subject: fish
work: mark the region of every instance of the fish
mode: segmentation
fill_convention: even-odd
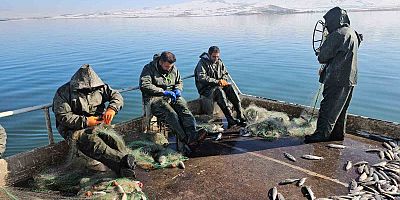
[[[390,150],[394,149],[393,148],[392,146],[385,142],[383,142],[382,145],[386,148]]]
[[[314,160],[323,160],[324,158],[319,156],[311,155],[303,155],[302,157],[303,159]]]
[[[221,140],[222,138],[222,133],[218,133],[217,136],[215,136],[214,140],[217,141]]]
[[[349,190],[353,190],[357,187],[357,183],[353,178],[349,185]]]
[[[270,200],[276,200],[277,198],[277,192],[278,194],[277,189],[278,188],[274,187],[272,188],[268,191],[268,195]]]
[[[368,153],[372,153],[379,152],[382,150],[378,149],[367,149],[366,152]]]
[[[277,196],[277,200],[285,200],[284,196],[280,193],[278,193]]]
[[[357,186],[357,187],[350,191],[350,193],[354,193],[362,191],[364,188],[363,186]]]
[[[348,171],[352,168],[352,162],[351,161],[347,161],[347,164],[345,166],[345,170]]]
[[[383,167],[388,163],[385,161],[381,162],[371,165],[374,167]]]
[[[375,168],[374,167],[370,167],[369,170],[369,175],[371,178],[374,174]]]
[[[313,192],[309,186],[303,186],[301,189],[302,192],[304,196],[305,197],[309,200],[315,200],[316,198]]]
[[[282,185],[291,184],[299,181],[301,179],[286,179],[282,181],[277,184]]]
[[[297,186],[301,187],[302,186],[303,186],[307,178],[303,178],[299,180],[297,184]]]
[[[325,146],[328,146],[326,147],[338,149],[343,149],[347,147],[345,145],[333,144],[329,144]]]
[[[398,145],[392,141],[389,141],[388,144],[394,148],[396,148]]]
[[[296,158],[290,154],[285,152],[284,151],[284,156],[291,161],[296,162]]]
[[[185,165],[183,161],[179,161],[178,165],[177,166],[181,169],[185,169]]]
[[[167,161],[167,160],[166,156],[163,155],[158,158],[158,162],[162,165],[166,163]]]
[[[103,196],[107,194],[106,192],[102,191],[95,191],[94,190],[93,195],[99,196]]]
[[[125,192],[121,185],[117,185],[115,186],[118,193],[120,194],[124,194]]]
[[[389,160],[393,160],[393,157],[392,159],[390,152],[389,154],[389,149],[388,151],[384,151],[384,153],[385,157]]]
[[[367,178],[367,174],[364,172],[359,176],[358,181],[361,182],[362,182]]]
[[[122,198],[121,196],[121,200],[127,200],[128,198],[126,193],[123,193]]]
[[[364,165],[364,171],[368,176],[370,172],[369,169],[368,165]]]
[[[378,154],[380,158],[380,159],[384,159],[385,157],[385,155],[383,151],[379,151],[379,154]]]
[[[357,172],[360,174],[362,174],[364,171],[364,166],[366,165],[361,165],[357,168]]]

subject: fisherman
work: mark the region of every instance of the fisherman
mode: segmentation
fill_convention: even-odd
[[[226,118],[228,123],[228,128],[229,128],[235,125],[243,126],[247,125],[245,117],[244,117],[240,98],[237,91],[234,88],[231,83],[228,82],[228,73],[226,67],[220,58],[220,49],[216,46],[211,46],[208,51],[208,53],[205,52],[200,55],[200,59],[195,69],[195,83],[199,94],[206,97],[216,101],[219,107],[220,107]],[[232,103],[235,110],[237,114],[236,118],[234,118],[231,110],[228,103],[228,99]]]
[[[326,39],[317,52],[318,60],[321,64],[325,64],[325,68],[320,69],[320,82],[324,84],[323,97],[320,106],[319,115],[315,132],[311,135],[305,137],[305,142],[310,143],[326,141],[340,141],[344,140],[347,114],[346,113],[351,100],[354,87],[357,83],[357,56],[358,48],[362,39],[362,35],[353,30],[350,26],[350,21],[346,11],[338,7],[330,9],[324,16],[325,23],[328,33]]]
[[[83,64],[72,77],[70,81],[59,88],[56,93],[53,100],[53,110],[56,120],[56,126],[61,136],[69,142],[74,142],[79,150],[87,156],[101,162],[122,177],[135,177],[135,160],[133,156],[125,153],[125,145],[111,135],[100,135],[93,133],[93,128],[102,123],[110,125],[115,115],[119,112],[123,105],[123,99],[120,93],[103,82],[95,72],[88,64]],[[106,102],[109,102],[106,108]]]
[[[6,146],[6,142],[7,136],[4,128],[0,125],[0,159],[2,158],[4,151],[5,153]]]
[[[178,139],[182,144],[178,150],[186,155],[190,154],[194,147],[207,137],[204,129],[198,130],[196,128],[196,122],[194,117],[188,108],[187,103],[183,96],[182,97],[183,84],[180,73],[176,65],[174,65],[176,58],[174,54],[165,50],[161,55],[157,54],[153,56],[153,61],[144,66],[140,76],[140,87],[142,94],[143,101],[145,109],[148,109],[150,113],[168,124],[176,135]]]

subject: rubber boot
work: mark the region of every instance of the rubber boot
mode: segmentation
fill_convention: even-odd
[[[134,156],[127,154],[129,155],[125,155],[121,160],[120,166],[121,166],[119,173],[120,178],[121,177],[134,178],[134,179],[136,178],[135,171],[134,171],[136,166],[135,161],[135,160]]]
[[[330,141],[330,138],[328,134],[326,134],[319,132],[315,131],[317,132],[315,132],[311,135],[306,135],[305,138],[304,142],[307,143],[312,143],[323,142]]]
[[[225,107],[221,108],[221,109],[226,118],[228,123],[228,127],[227,127],[228,129],[236,125],[238,125],[239,122],[240,121],[234,118],[232,113],[230,109],[228,108],[230,107]]]

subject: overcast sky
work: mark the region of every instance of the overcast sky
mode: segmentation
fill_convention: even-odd
[[[191,0],[0,0],[0,18],[11,17],[20,17],[43,16],[52,16],[61,14],[72,13],[84,13],[101,11],[118,10],[133,8],[153,7],[163,5],[173,4],[190,1]]]

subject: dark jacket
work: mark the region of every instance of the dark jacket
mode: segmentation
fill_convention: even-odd
[[[324,16],[327,27],[329,33],[326,39],[320,48],[320,51],[318,57],[318,61],[322,64],[326,64],[324,76],[322,80],[325,85],[338,86],[355,86],[357,83],[357,75],[358,71],[357,66],[357,54],[359,45],[361,41],[360,37],[350,26],[350,21],[345,10],[336,7],[332,9]]]
[[[224,64],[220,59],[215,63],[213,63],[210,59],[209,54],[204,52],[204,53],[200,55],[200,59],[196,67],[194,72],[195,78],[195,83],[199,94],[201,94],[205,93],[205,91],[209,90],[218,85],[220,79],[228,80],[228,73],[226,68]]]
[[[142,93],[143,103],[147,103],[153,98],[151,97],[163,96],[163,92],[167,90],[172,91],[170,90],[176,89],[183,90],[183,82],[179,71],[175,65],[174,65],[170,71],[164,71],[158,63],[160,58],[159,54],[155,54],[151,62],[145,65],[141,73],[139,83],[140,89]]]
[[[58,89],[53,99],[53,109],[56,119],[56,126],[62,136],[65,137],[66,130],[79,130],[87,127],[87,121],[86,117],[93,116],[102,116],[103,113],[106,107],[105,103],[109,102],[108,107],[111,108],[117,112],[123,107],[123,99],[120,93],[109,86],[103,82],[89,65],[83,65],[72,77],[70,81],[59,88]]]

